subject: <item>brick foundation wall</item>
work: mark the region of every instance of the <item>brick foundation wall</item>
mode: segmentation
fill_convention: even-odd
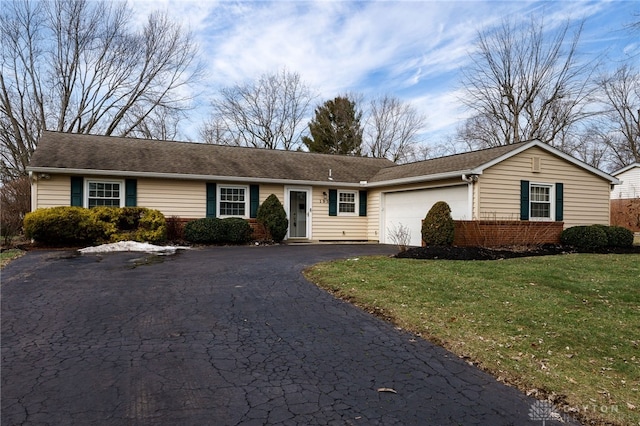
[[[454,245],[461,246],[499,247],[512,246],[532,246],[544,244],[560,244],[560,235],[563,229],[564,222],[541,222],[519,221],[482,221],[455,221]]]
[[[635,198],[633,199],[619,199],[611,200],[610,217],[610,224],[627,228],[634,232],[640,232],[640,198]]]

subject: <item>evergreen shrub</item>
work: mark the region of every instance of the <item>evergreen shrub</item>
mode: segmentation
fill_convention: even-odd
[[[210,244],[219,243],[222,239],[223,234],[222,230],[221,219],[217,218],[204,218],[195,220],[185,223],[184,232],[184,238],[191,243],[202,244]]]
[[[289,224],[284,207],[275,194],[271,194],[259,207],[257,213],[257,221],[264,226],[268,234],[275,242],[279,243],[285,238]]]
[[[580,249],[591,250],[599,249],[608,245],[608,240],[607,233],[604,226],[593,225],[591,226],[576,226],[568,228],[562,231],[560,239],[562,244],[573,246]]]
[[[234,217],[222,219],[216,218],[203,218],[188,222],[184,228],[184,239],[192,243],[201,244],[243,244],[249,242],[251,238],[252,230],[248,222],[245,219]]]
[[[25,235],[39,243],[56,246],[67,245],[82,245],[129,240],[144,242],[160,242],[166,239],[166,220],[160,211],[139,207],[118,208],[114,207],[98,207],[90,209],[79,207],[62,206],[58,207],[39,209],[26,215],[24,221]]]
[[[252,229],[247,220],[235,217],[222,219],[223,239],[222,243],[233,244],[245,244],[251,240],[252,233]]]
[[[454,222],[451,215],[451,210],[448,204],[442,200],[433,205],[427,214],[422,224],[422,238],[426,245],[431,246],[452,246],[454,238]]]

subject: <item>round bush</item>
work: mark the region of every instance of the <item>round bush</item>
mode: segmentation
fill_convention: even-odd
[[[561,234],[561,243],[587,250],[592,250],[608,246],[608,239],[606,231],[604,230],[602,226],[575,226],[565,229]]]
[[[251,240],[252,230],[250,225],[246,220],[241,218],[233,217],[222,219],[221,223],[224,234],[222,243],[237,244],[245,244]]]
[[[221,219],[215,218],[202,218],[187,223],[184,228],[184,236],[187,241],[198,244],[213,244],[221,242],[223,238],[223,232],[221,223]]]
[[[633,232],[626,228],[619,226],[610,226],[605,228],[605,232],[607,233],[608,245],[612,247],[629,247],[633,246],[634,236]]]
[[[257,213],[257,221],[264,226],[267,232],[275,242],[280,242],[285,238],[289,225],[285,210],[283,206],[275,194],[271,194],[259,207]]]
[[[451,216],[451,210],[448,204],[442,200],[433,205],[427,214],[422,224],[421,233],[422,231],[422,238],[426,245],[437,246],[452,246],[454,238],[454,222]]]

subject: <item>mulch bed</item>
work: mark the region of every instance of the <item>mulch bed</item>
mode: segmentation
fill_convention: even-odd
[[[524,257],[536,256],[557,255],[571,253],[590,253],[613,254],[640,254],[640,246],[628,247],[629,248],[609,247],[591,251],[579,250],[573,247],[549,244],[537,247],[518,249],[494,249],[479,247],[453,247],[440,246],[418,247],[409,249],[396,255],[397,258],[428,259],[461,260],[495,260]]]

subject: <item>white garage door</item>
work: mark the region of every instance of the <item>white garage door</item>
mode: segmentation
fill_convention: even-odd
[[[389,236],[393,230],[403,226],[410,230],[410,246],[421,246],[421,222],[431,207],[438,201],[446,201],[451,208],[453,219],[469,219],[468,200],[468,185],[463,185],[443,188],[407,191],[393,192],[384,194],[383,211],[383,242],[390,244],[395,243]]]

